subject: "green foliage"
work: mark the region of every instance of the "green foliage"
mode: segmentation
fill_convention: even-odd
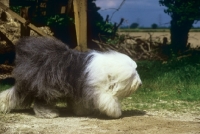
[[[12,85],[6,84],[1,83],[0,86],[0,92],[4,90],[9,89],[11,86],[12,88]]]
[[[100,21],[96,23],[97,28],[99,29],[99,33],[103,34],[101,35],[106,35],[110,36],[114,34],[114,30],[112,29],[114,29],[114,25],[112,23],[106,22],[100,22]]]
[[[22,6],[11,6],[10,9],[15,12],[15,13],[20,14],[20,8],[21,10]]]
[[[153,29],[157,29],[158,27],[158,25],[154,23],[151,25],[152,30]]]
[[[115,38],[105,38],[107,39],[106,42],[108,44],[114,45],[118,44],[122,44],[120,43],[124,42],[125,38],[125,34],[120,35],[118,34],[117,34],[113,37]]]
[[[139,24],[137,23],[133,23],[130,25],[131,26],[129,27],[134,29],[139,27]]]
[[[5,80],[0,80],[0,92],[4,90],[8,89],[14,85],[14,79],[7,79]]]
[[[190,21],[199,20],[200,18],[200,1],[198,0],[192,0],[188,1],[184,0],[159,0],[159,3],[162,5],[167,7],[168,8],[163,11],[166,11],[164,12],[168,14],[173,18],[176,14],[179,18],[180,19],[176,22],[179,24],[183,23],[185,21]]]
[[[69,16],[65,15],[53,15],[55,16],[46,17],[46,25],[52,27],[57,27],[58,26],[63,27],[69,25],[69,24],[74,22],[72,17],[71,19]]]

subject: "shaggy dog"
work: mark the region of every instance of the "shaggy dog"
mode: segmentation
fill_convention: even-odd
[[[22,38],[16,45],[16,52],[15,67],[13,71],[13,75],[16,81],[13,87],[0,93],[0,112],[7,113],[17,107],[27,107],[34,103],[33,108],[36,116],[43,118],[53,118],[59,116],[58,112],[54,106],[56,102],[61,98],[65,98],[69,107],[70,107],[76,115],[87,115],[94,111],[98,111],[105,114],[110,117],[117,118],[121,116],[121,109],[119,100],[130,95],[132,93],[141,85],[141,81],[136,69],[137,65],[133,60],[126,55],[114,51],[102,52],[93,51],[85,52],[80,52],[69,49],[67,45],[57,40],[47,37],[30,37],[26,38]]]

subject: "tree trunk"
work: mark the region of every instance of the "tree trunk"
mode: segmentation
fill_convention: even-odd
[[[194,21],[190,21],[186,20],[182,21],[179,23],[180,19],[177,17],[172,17],[171,24],[170,33],[171,31],[171,42],[172,48],[174,51],[175,52],[183,51],[186,50],[187,45],[188,41],[188,35],[189,31],[191,28]]]

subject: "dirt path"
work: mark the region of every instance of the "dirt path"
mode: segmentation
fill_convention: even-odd
[[[135,110],[131,111],[124,111],[123,116],[119,119],[109,119],[104,116],[86,117],[76,117],[72,114],[66,112],[68,111],[61,109],[59,109],[61,113],[61,117],[53,119],[46,119],[36,118],[33,113],[32,109],[27,110],[20,110],[13,112],[9,114],[0,114],[0,134],[65,134],[69,133],[76,134],[81,133],[85,134],[94,133],[106,133],[119,134],[123,133],[130,134],[132,133],[137,134],[173,134],[171,133],[178,134],[200,134],[200,114],[190,113],[186,113],[178,114],[166,111],[161,111],[147,112]]]

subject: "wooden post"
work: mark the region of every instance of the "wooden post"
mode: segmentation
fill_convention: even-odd
[[[28,7],[22,7],[20,11],[20,15],[25,19],[26,19],[26,23],[21,23],[21,37],[28,36],[30,36],[30,27],[29,29],[28,25],[30,22],[28,16]]]
[[[87,51],[87,0],[73,0],[74,13],[75,19],[75,25],[77,40],[77,44],[78,44],[76,48],[77,49],[81,51]]]

